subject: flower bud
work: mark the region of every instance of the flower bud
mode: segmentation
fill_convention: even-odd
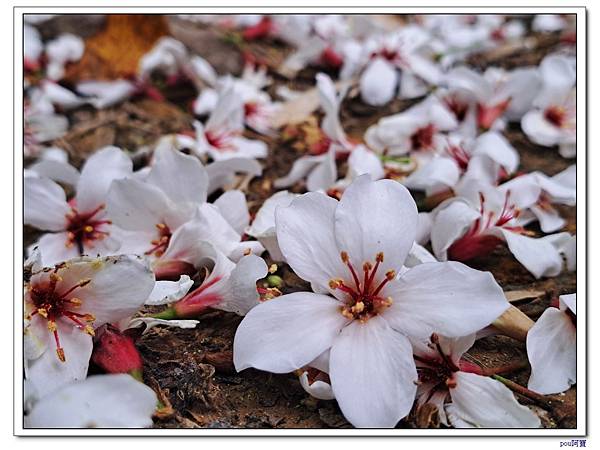
[[[137,379],[141,379],[142,367],[143,365],[141,357],[135,345],[134,340],[130,336],[123,334],[115,328],[109,326],[102,331],[98,332],[92,355],[92,361],[98,366],[108,373],[129,373]]]

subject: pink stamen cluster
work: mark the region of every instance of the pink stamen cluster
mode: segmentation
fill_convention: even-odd
[[[501,212],[496,216],[495,211],[486,211],[485,199],[484,195],[480,193],[480,216],[473,224],[466,234],[452,244],[448,250],[448,255],[450,259],[458,261],[467,261],[474,258],[487,255],[503,242],[498,237],[487,233],[492,227],[500,227],[518,233],[524,233],[525,230],[521,227],[512,226],[508,225],[511,220],[517,218],[521,211],[514,205],[510,203],[510,189],[506,193],[504,203]]]
[[[211,131],[205,131],[205,137],[208,143],[213,147],[221,151],[229,151],[234,150],[234,146],[232,142],[233,136],[234,138],[234,133],[225,131],[219,133]]]
[[[464,148],[462,145],[455,145],[449,144],[446,148],[446,152],[452,157],[459,167],[463,173],[467,169],[471,156]]]
[[[385,278],[378,283],[377,274],[378,269],[384,258],[383,252],[377,253],[375,265],[368,261],[363,263],[363,276],[361,281],[356,270],[351,263],[347,252],[342,251],[340,255],[343,263],[347,266],[351,274],[352,282],[348,283],[341,278],[329,280],[329,287],[334,290],[339,290],[348,295],[348,303],[341,308],[341,314],[350,319],[357,319],[363,322],[376,315],[383,309],[389,307],[392,303],[392,299],[381,297],[380,294],[385,285],[396,277],[396,271],[390,270],[385,273]]]

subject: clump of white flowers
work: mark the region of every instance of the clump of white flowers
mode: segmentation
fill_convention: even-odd
[[[154,327],[200,328],[207,312],[218,310],[243,316],[232,342],[235,370],[253,368],[278,374],[295,373],[306,392],[321,401],[336,401],[346,419],[355,427],[394,427],[404,418],[433,407],[436,419],[445,427],[540,428],[540,418],[505,385],[468,360],[477,338],[502,331],[514,311],[492,273],[475,269],[483,258],[496,263],[503,247],[535,280],[576,270],[576,238],[565,210],[576,205],[576,165],[564,162],[556,172],[525,171],[524,145],[576,159],[576,62],[570,37],[575,28],[567,16],[537,15],[530,26],[517,17],[494,15],[429,15],[412,17],[394,27],[372,15],[259,15],[189,16],[177,18],[227,30],[234,40],[276,39],[289,50],[277,70],[247,51],[241,74],[221,73],[207,59],[171,36],[159,38],[128,78],[65,82],[69,67],[84,56],[85,40],[68,33],[45,41],[40,29],[48,18],[26,15],[24,33],[25,106],[24,111],[24,223],[35,230],[33,242],[25,251],[24,328],[25,427],[150,427],[160,403],[154,390],[144,384],[143,360],[135,341]],[[62,140],[79,108],[105,109],[141,97],[166,102],[168,87],[185,85],[191,91],[189,127],[138,148],[101,147],[78,166]],[[562,296],[518,333],[525,340],[531,373],[525,393],[532,395],[563,393],[577,381],[575,293]],[[529,26],[538,33],[562,33],[560,52],[549,53],[537,66],[507,70],[493,65],[481,71],[468,63],[476,53],[521,44]],[[301,93],[280,82],[309,66],[317,70],[313,88]],[[290,137],[304,144],[282,170],[268,166]],[[311,285],[303,293],[286,288],[275,261]],[[364,108],[365,124],[347,123],[348,104]],[[315,145],[300,131],[306,123]],[[291,108],[298,115],[283,129]],[[107,373],[88,376],[91,367]],[[270,176],[256,184],[264,168]]]

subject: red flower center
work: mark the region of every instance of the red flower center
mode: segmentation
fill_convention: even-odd
[[[445,104],[453,113],[458,121],[461,122],[465,119],[468,109],[468,104],[461,101],[457,96],[453,95],[447,97],[443,100]]]
[[[61,346],[56,323],[59,318],[63,317],[74,323],[76,327],[93,336],[95,330],[88,324],[96,319],[92,314],[79,313],[71,310],[81,307],[82,300],[72,295],[74,291],[90,283],[90,279],[83,279],[71,287],[61,292],[57,292],[57,284],[63,279],[56,273],[61,266],[57,266],[57,268],[49,275],[48,279],[35,285],[28,285],[31,304],[33,308],[32,312],[28,315],[27,319],[31,320],[33,316],[38,315],[44,318],[47,322],[48,330],[53,333],[56,346],[56,352],[60,361],[65,362],[64,350]]]
[[[113,223],[109,220],[102,219],[97,217],[106,206],[102,204],[90,212],[80,213],[75,206],[71,206],[71,212],[66,215],[67,221],[67,240],[65,246],[70,247],[77,245],[81,254],[86,246],[93,246],[94,241],[103,239],[110,234],[104,227]]]
[[[387,283],[395,278],[396,273],[393,269],[385,273],[385,278],[379,282],[377,272],[381,263],[384,259],[383,252],[378,253],[375,258],[375,265],[368,261],[364,262],[362,267],[363,271],[362,281],[359,277],[357,272],[351,263],[347,252],[342,251],[340,256],[344,264],[348,267],[352,281],[348,283],[341,278],[329,280],[329,288],[341,291],[348,295],[348,302],[341,310],[342,315],[350,319],[357,319],[363,322],[367,320],[392,304],[392,299],[380,296],[381,291]]]
[[[563,127],[566,121],[566,112],[563,108],[556,106],[552,106],[547,108],[544,112],[544,118],[553,125],[557,127]]]
[[[462,172],[467,169],[469,162],[471,158],[470,154],[460,145],[449,145],[446,148],[446,152],[453,158],[458,165]]]
[[[434,388],[430,391],[429,398],[437,390],[457,387],[454,378],[454,373],[461,370],[453,361],[450,355],[446,354],[441,347],[438,336],[434,333],[431,337],[431,341],[429,347],[437,352],[438,354],[426,357],[415,355],[413,356],[417,362],[417,369],[419,381],[423,383],[434,383]]]
[[[432,124],[428,124],[428,125],[420,128],[413,133],[410,138],[411,142],[412,149],[416,151],[422,150],[426,150],[432,148],[433,144],[433,138],[437,128]]]
[[[229,151],[234,150],[234,146],[232,142],[233,133],[229,132],[224,132],[218,133],[210,131],[205,131],[205,137],[208,143],[213,147],[221,151]]]
[[[448,249],[448,255],[450,259],[458,261],[468,261],[474,258],[487,255],[503,242],[494,235],[486,233],[493,227],[501,227],[507,230],[522,234],[526,232],[522,227],[512,226],[508,225],[511,220],[516,218],[520,215],[520,211],[515,205],[510,203],[510,189],[505,194],[505,200],[501,211],[498,215],[493,211],[486,210],[485,200],[484,196],[480,192],[480,216],[473,224],[466,234],[452,244]]]

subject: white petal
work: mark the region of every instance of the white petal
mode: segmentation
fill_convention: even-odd
[[[360,87],[361,97],[364,102],[373,106],[380,106],[386,104],[394,97],[398,83],[398,75],[396,69],[388,62],[381,58],[375,58],[363,73],[360,79]]]
[[[521,209],[525,209],[535,204],[538,200],[542,192],[539,181],[538,183],[537,177],[526,174],[527,175],[518,176],[498,187],[498,191],[501,195],[503,203],[506,195],[509,194],[510,203]]]
[[[232,158],[221,161],[216,161],[206,166],[206,168],[209,178],[209,186],[208,193],[209,195],[218,189],[229,183],[231,183],[236,172],[241,172],[249,175],[260,176],[262,173],[262,166],[256,160],[245,158]]]
[[[549,307],[542,315],[528,332],[526,344],[528,356],[531,366],[531,374],[528,385],[529,389],[544,394],[552,394],[565,391],[576,382],[576,362],[577,357],[576,350],[576,329],[567,314],[555,308]]]
[[[430,239],[433,219],[431,213],[423,212],[419,212],[418,217],[417,235],[415,239],[415,242],[421,245],[425,245]]]
[[[174,302],[184,297],[192,286],[193,282],[188,275],[182,275],[178,281],[157,281],[155,284],[153,289],[145,303],[147,305],[162,305]]]
[[[400,270],[415,240],[418,218],[416,204],[407,189],[397,182],[389,180],[372,181],[369,175],[363,175],[355,180],[345,191],[335,211],[335,235],[339,250],[347,251],[356,270],[360,270],[364,262],[369,261],[374,265],[376,255],[380,252],[384,252],[384,259],[381,265],[382,274],[391,269]]]
[[[510,174],[515,172],[519,164],[519,155],[515,148],[499,133],[495,131],[489,131],[482,134],[475,140],[473,153],[485,155],[500,165]]]
[[[455,372],[457,384],[456,388],[450,389],[453,407],[453,413],[466,422],[475,427],[494,428],[539,428],[541,424],[540,419],[527,407],[519,404],[510,390],[500,382],[490,378],[464,372]],[[451,423],[454,415],[449,415]]]
[[[322,129],[328,137],[334,141],[344,143],[346,142],[346,136],[341,124],[339,117],[339,110],[340,104],[345,94],[345,90],[338,96],[334,85],[330,77],[322,73],[318,73],[316,76],[317,87],[321,105],[325,113],[321,126]]]
[[[336,153],[333,144],[325,155],[323,161],[316,165],[316,166],[310,173],[307,178],[306,185],[308,191],[326,190],[334,184],[337,178],[337,167],[335,161],[335,155]]]
[[[112,81],[83,81],[76,86],[76,89],[79,93],[91,97],[90,101],[96,109],[103,109],[112,106],[125,100],[132,96],[135,92],[136,88],[134,84],[126,80],[120,79]]]
[[[293,194],[286,191],[280,191],[265,201],[259,210],[250,228],[245,232],[250,236],[256,237],[269,253],[272,260],[276,262],[284,261],[285,259],[279,247],[275,226],[275,209],[279,206],[288,207],[292,200],[299,196],[297,194]]]
[[[531,211],[535,216],[539,222],[541,230],[545,233],[551,233],[557,231],[561,229],[566,225],[566,221],[560,215],[558,211],[553,208],[542,208],[538,206],[532,206]]]
[[[238,371],[251,367],[276,373],[287,373],[304,366],[330,347],[333,341],[347,321],[340,313],[340,303],[328,296],[302,292],[297,292],[269,300],[253,308],[246,316],[237,329],[234,341],[234,364]]]
[[[431,230],[431,241],[433,252],[438,259],[443,261],[447,259],[447,250],[454,242],[466,233],[473,223],[480,215],[468,202],[459,199],[457,200],[452,200],[442,204],[436,209]]]
[[[310,384],[308,380],[307,372],[303,372],[299,377],[300,383],[304,390],[311,395],[311,396],[321,400],[332,400],[336,398],[331,387],[331,385],[323,381],[317,380]]]
[[[195,328],[199,321],[195,320],[186,320],[182,319],[172,320],[159,319],[151,317],[138,317],[133,319],[128,323],[127,328],[137,328],[141,326],[145,327],[142,334],[146,334],[148,331],[157,326],[161,326],[174,327],[182,329],[190,329]]]
[[[356,427],[394,427],[398,421],[409,413],[415,398],[417,374],[409,341],[405,337],[391,329],[383,318],[376,316],[363,323],[354,321],[343,329],[341,333],[333,342],[330,357],[330,375],[333,391],[344,416]]]
[[[55,181],[75,186],[79,178],[79,172],[67,162],[63,162],[49,159],[42,159],[28,167],[28,169],[34,171],[42,177],[45,177]]]
[[[169,144],[169,141],[162,141],[166,144],[161,145],[155,150],[154,157],[154,162],[147,179],[148,182],[158,187],[174,202],[183,202],[202,203],[206,201],[208,185],[208,175],[205,169],[197,158],[187,155],[176,150]]]
[[[156,224],[165,223],[167,218],[172,216],[170,202],[164,193],[158,188],[150,184],[134,179],[114,180],[107,195],[107,213],[115,224],[126,230],[156,232]]]
[[[208,295],[214,294],[222,299],[215,307],[222,310],[235,313],[239,315],[244,315],[259,303],[259,298],[256,287],[256,282],[267,275],[267,266],[263,259],[254,255],[249,255],[242,258],[229,274],[227,283],[215,283],[202,292]],[[213,277],[224,276],[219,274],[218,262],[210,276],[205,282],[209,283]]]
[[[69,262],[64,269],[59,270],[58,274],[62,277],[61,287],[67,289],[75,285],[83,279],[91,279],[90,283],[75,290],[72,295],[82,300],[81,311],[93,314],[96,318],[93,326],[97,327],[104,323],[112,323],[129,316],[139,310],[151,293],[155,283],[153,273],[137,258],[122,255],[118,256],[92,259],[86,258]]]
[[[542,112],[537,110],[532,110],[524,115],[521,121],[521,127],[530,140],[537,144],[550,147],[559,143],[562,135],[561,130],[546,120]]]
[[[248,235],[259,238],[258,237],[275,227],[275,211],[278,206],[284,207],[289,206],[292,201],[300,195],[285,191],[279,191],[266,200],[258,211],[249,229],[246,231]]]
[[[330,279],[339,277],[346,269],[342,263],[334,235],[334,215],[338,201],[320,193],[308,193],[297,198],[287,207],[278,207],[276,211],[276,227],[279,246],[286,260],[297,275],[307,281],[316,283],[322,287],[327,288]]]
[[[33,428],[133,428],[150,427],[152,423],[152,416],[157,404],[157,397],[153,390],[126,374],[95,375],[83,382],[70,385],[51,395],[43,398],[26,418],[26,427]]]
[[[400,277],[397,281],[389,283],[384,290],[384,296],[392,296],[393,304],[383,315],[393,328],[404,332],[409,336],[427,338],[434,332],[450,337],[464,336],[478,331],[491,323],[510,306],[505,297],[502,290],[489,272],[476,271],[459,262],[432,262],[415,266]]]
[[[409,175],[402,183],[404,185],[410,189],[425,191],[426,196],[435,195],[455,186],[459,179],[460,175],[460,169],[453,159],[442,157],[436,157]]]
[[[576,314],[576,295],[575,293],[573,294],[567,294],[559,296],[559,300],[560,310],[563,311],[567,311],[567,307],[573,314]]]
[[[553,176],[552,180],[561,185],[565,186],[569,188],[576,189],[577,185],[576,184],[576,177],[577,173],[576,164],[571,164],[568,168]]]
[[[523,236],[513,232],[501,229],[501,232],[505,239],[509,249],[515,258],[533,275],[537,278],[548,276],[555,276],[559,274],[562,269],[563,261],[555,247],[549,241]]]
[[[245,195],[242,191],[236,190],[231,190],[224,193],[216,200],[212,203],[218,208],[222,215],[238,234],[243,235],[245,230],[249,224],[250,218]]]
[[[321,164],[325,159],[327,155],[318,155],[316,156],[304,156],[299,158],[294,162],[290,171],[285,177],[282,177],[275,180],[274,185],[277,188],[282,188],[291,186],[305,177],[319,164]]]
[[[415,266],[421,264],[428,262],[438,262],[435,258],[427,249],[420,245],[415,242],[409,253],[405,262],[405,267],[410,268]]]
[[[46,330],[48,343],[46,350],[41,357],[30,362],[27,373],[31,383],[40,394],[45,397],[61,387],[78,380],[85,380],[92,351],[92,337],[88,334],[74,326],[64,318],[57,321],[59,339],[65,355],[65,362],[61,362],[57,356],[54,338]]]
[[[171,237],[168,247],[164,254],[160,257],[160,261],[178,260],[187,262],[197,267],[200,263],[212,250],[208,250],[211,246],[207,241],[207,234],[210,234],[210,230],[199,220],[193,220],[186,223],[175,231]]]
[[[116,147],[109,146],[98,151],[87,160],[83,167],[77,187],[76,203],[77,209],[81,212],[86,212],[94,209],[105,202],[112,181],[130,176],[132,172],[132,160],[122,151]]]
[[[67,246],[68,239],[67,232],[62,232],[60,233],[48,233],[43,235],[34,245],[38,247],[42,255],[43,266],[47,267],[80,256],[77,246]]]
[[[64,191],[58,184],[51,180],[46,178],[26,178],[24,181],[24,223],[28,224],[40,229],[55,231],[64,230],[67,222],[65,217],[71,210],[66,201],[66,196]]]
[[[384,178],[385,174],[382,162],[376,154],[368,149],[363,145],[358,145],[351,153],[348,159],[348,169],[349,177],[352,179],[364,174],[370,174],[373,180]]]

